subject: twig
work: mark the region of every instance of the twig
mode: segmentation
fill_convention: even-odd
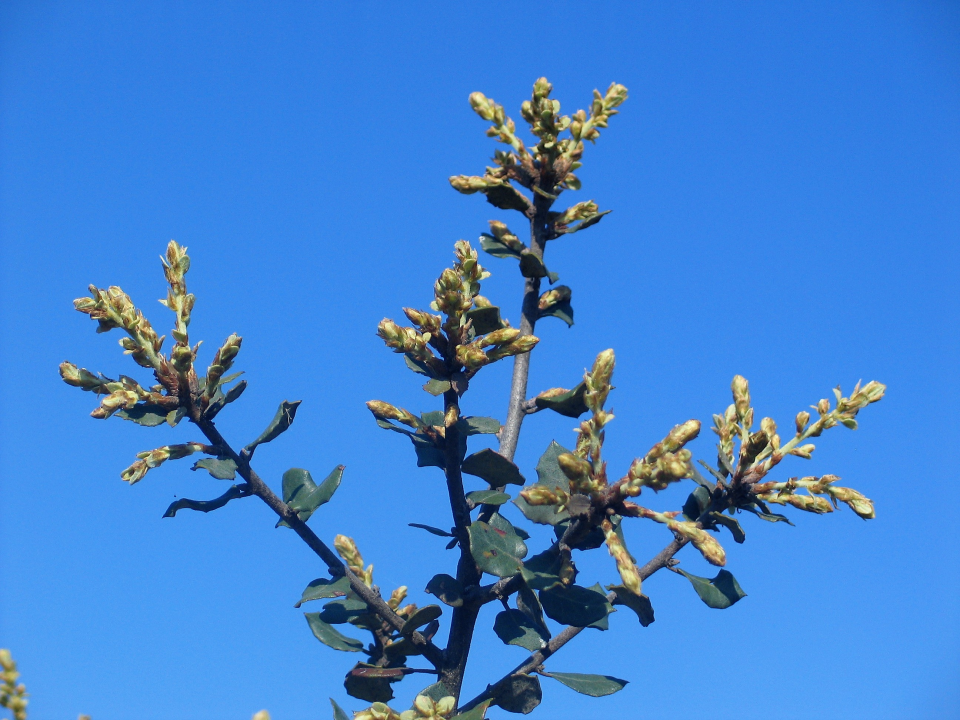
[[[508,683],[513,675],[531,672],[541,666],[543,662],[585,629],[584,627],[568,626],[546,644],[544,648],[532,654],[522,663],[495,683],[488,686],[484,692],[460,707],[460,712],[468,711],[485,700],[496,697],[499,690]],[[688,541],[675,538],[670,544],[642,567],[638,569],[641,579],[645,580],[660,569],[671,566],[673,557]],[[612,592],[607,598],[613,600]]]
[[[279,498],[263,481],[252,468],[247,459],[234,451],[210,420],[204,419],[194,406],[191,413],[191,420],[196,424],[211,443],[219,448],[222,453],[230,457],[237,464],[237,471],[246,482],[250,492],[258,497],[296,532],[311,549],[326,563],[333,575],[346,575],[352,589],[368,606],[379,617],[398,632],[403,626],[405,621],[391,609],[378,593],[369,587],[351,571],[329,547],[299,518],[298,514]],[[441,667],[443,659],[442,650],[418,632],[414,632],[409,638],[422,652],[424,657],[437,668]]]

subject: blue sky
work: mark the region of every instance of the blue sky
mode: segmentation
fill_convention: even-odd
[[[516,117],[535,77],[547,75],[566,111],[587,105],[593,88],[623,82],[631,97],[584,161],[580,198],[615,211],[594,229],[550,244],[546,262],[574,292],[577,324],[541,323],[530,388],[572,386],[598,351],[613,346],[619,357],[605,454],[615,475],[677,423],[724,410],[733,374],[749,377],[758,412],[785,424],[836,386],[876,379],[889,385],[887,399],[862,411],[859,431],[833,430],[821,437],[813,460],[784,463],[782,476],[833,473],[877,502],[877,520],[864,523],[850,512],[794,517],[796,527],[745,521],[746,544],[725,543],[729,566],[749,596],[725,612],[705,608],[682,577],[661,572],[646,583],[658,620],[644,630],[623,611],[611,617],[611,632],[588,631],[549,662],[548,670],[612,674],[632,681],[622,693],[598,701],[546,683],[540,716],[559,720],[706,713],[716,718],[944,718],[960,716],[960,552],[949,509],[958,439],[958,235],[960,219],[960,11],[951,3],[504,3],[5,3],[0,7],[0,234],[4,293],[0,353],[0,646],[12,648],[32,695],[32,719],[246,718],[265,706],[276,720],[329,717],[328,696],[359,710],[340,685],[353,660],[316,642],[293,603],[322,565],[253,498],[212,513],[160,518],[173,496],[214,497],[224,486],[180,463],[161,468],[131,489],[117,477],[139,450],[200,438],[187,427],[146,429],[118,420],[92,421],[93,397],[62,385],[55,369],[64,358],[110,375],[138,370],[70,304],[90,283],[122,285],[160,328],[170,323],[157,256],[171,237],[188,246],[194,263],[188,281],[197,298],[190,337],[206,339],[207,356],[230,331],[245,337],[238,363],[251,387],[217,422],[236,445],[257,435],[282,399],[304,400],[293,429],[258,452],[256,467],[276,487],[288,466],[306,467],[321,477],[339,462],[347,466],[342,488],[310,523],[328,542],[338,531],[354,536],[384,589],[407,583],[414,592],[455,563],[440,541],[406,523],[449,524],[439,470],[417,469],[408,443],[377,428],[362,403],[374,398],[422,411],[436,403],[374,334],[378,320],[429,303],[433,279],[450,263],[455,239],[475,239],[501,211],[449,189],[448,175],[480,173],[495,146],[465,100],[476,89],[498,100]],[[526,656],[493,637],[490,607],[482,616],[464,692],[472,695]],[[572,441],[571,420],[543,412],[528,419],[516,459],[528,477],[549,440]],[[504,417],[509,363],[484,371],[464,400],[465,412]],[[521,282],[512,263],[491,258],[484,293],[518,322]],[[667,531],[638,521],[626,529],[632,553],[644,559],[667,543]],[[613,565],[602,550],[581,560],[581,580],[614,582]],[[657,510],[679,509],[692,483],[647,500]],[[679,556],[691,573],[713,574],[689,548]],[[705,431],[692,447],[697,457],[712,458],[713,436]],[[420,685],[408,679],[397,688],[402,709]],[[548,530],[532,527],[534,548],[546,547]]]

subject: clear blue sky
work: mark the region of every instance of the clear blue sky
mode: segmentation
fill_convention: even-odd
[[[323,538],[353,534],[384,589],[407,583],[415,592],[455,562],[439,540],[405,523],[449,524],[439,470],[415,468],[407,441],[378,429],[362,403],[375,397],[421,411],[437,405],[373,334],[379,319],[425,304],[457,238],[474,239],[500,211],[448,188],[449,174],[481,172],[495,146],[465,100],[480,89],[517,116],[535,78],[546,74],[566,110],[586,106],[593,88],[623,82],[631,97],[596,147],[588,147],[579,195],[615,211],[594,229],[549,245],[547,263],[574,291],[577,325],[543,322],[533,362],[532,390],[574,383],[598,350],[613,346],[619,355],[606,453],[615,474],[677,423],[723,411],[735,372],[750,378],[758,411],[789,427],[795,412],[862,378],[888,383],[888,398],[861,413],[861,430],[826,432],[812,461],[784,463],[782,476],[833,473],[875,500],[878,519],[864,523],[847,510],[821,517],[793,512],[796,528],[745,520],[746,544],[726,542],[729,564],[749,596],[726,612],[705,608],[682,577],[662,572],[645,584],[658,620],[644,630],[624,611],[611,617],[611,632],[588,631],[548,663],[556,671],[607,673],[632,681],[620,695],[594,701],[552,683],[537,716],[561,720],[708,714],[714,718],[960,718],[960,550],[949,504],[956,495],[960,198],[960,11],[955,3],[306,3],[4,2],[0,8],[0,218],[3,300],[0,358],[0,645],[12,648],[31,692],[34,720],[93,715],[94,720],[244,719],[264,707],[278,720],[329,718],[328,695],[357,710],[340,683],[354,658],[317,643],[293,602],[323,566],[258,500],[237,501],[217,512],[160,519],[173,497],[215,497],[224,485],[179,463],[157,470],[132,489],[117,477],[139,450],[200,438],[185,424],[173,430],[89,419],[95,399],[61,384],[55,368],[64,358],[110,375],[138,370],[70,304],[91,283],[121,285],[161,328],[170,323],[157,256],[171,237],[188,246],[194,262],[188,281],[198,298],[190,336],[206,339],[204,360],[230,331],[245,337],[238,363],[251,387],[218,424],[237,445],[255,437],[282,399],[304,400],[292,431],[257,453],[257,466],[276,488],[286,467],[306,467],[321,477],[338,462],[348,466],[339,495],[310,522]],[[465,688],[470,695],[525,657],[493,636],[487,608]],[[571,420],[544,413],[529,418],[517,458],[527,477],[550,439],[572,440]],[[484,372],[464,400],[467,413],[504,416],[509,366]],[[517,323],[521,290],[515,265],[490,258],[486,293]],[[626,529],[633,554],[646,558],[668,540],[665,529],[638,522]],[[613,566],[602,550],[582,563],[582,580],[613,582]],[[692,483],[648,501],[657,510],[677,509]],[[705,432],[692,446],[698,458],[712,458],[712,434]],[[691,549],[680,555],[690,572],[712,574]],[[400,709],[420,686],[414,678],[398,686]],[[535,548],[546,546],[548,530],[533,527]]]

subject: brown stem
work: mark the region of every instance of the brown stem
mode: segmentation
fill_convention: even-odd
[[[499,453],[511,461],[516,451],[521,424],[526,414],[524,407],[526,400],[527,386],[530,363],[530,352],[515,356],[506,423],[500,435]],[[538,194],[534,194],[535,216],[530,220],[531,232],[530,251],[542,260],[545,250],[547,226],[547,216],[553,201]],[[520,327],[521,335],[528,335],[533,333],[539,312],[540,278],[525,278]]]
[[[485,700],[496,697],[500,689],[508,683],[512,675],[532,672],[541,666],[543,662],[585,629],[584,627],[568,626],[549,641],[543,649],[532,654],[522,663],[479,695],[460,707],[460,712],[468,711]],[[689,541],[675,538],[670,544],[642,567],[638,569],[641,579],[645,580],[660,569],[671,566],[672,557]],[[613,600],[612,592],[607,598]]]
[[[263,481],[251,467],[246,457],[235,452],[210,420],[204,419],[194,405],[190,418],[200,429],[211,443],[237,464],[237,471],[246,482],[250,492],[256,495],[296,532],[307,545],[326,563],[332,574],[347,576],[352,589],[368,606],[370,610],[397,631],[401,629],[405,621],[391,609],[375,590],[369,587],[351,571],[331,549],[299,518],[298,514],[279,498]],[[442,664],[443,654],[439,648],[415,631],[409,639],[422,651],[425,658],[438,669]]]
[[[481,574],[471,554],[468,529],[471,523],[470,509],[465,497],[461,471],[460,434],[457,424],[460,413],[457,390],[449,390],[444,395],[445,439],[445,472],[447,488],[455,525],[454,529],[460,545],[460,555],[457,571],[457,579],[464,588],[479,585]],[[443,655],[443,664],[440,668],[440,680],[455,698],[459,698],[480,605],[475,603],[466,603],[453,609],[448,643]]]

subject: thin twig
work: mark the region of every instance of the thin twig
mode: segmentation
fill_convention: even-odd
[[[460,707],[460,712],[468,711],[485,700],[496,697],[498,691],[508,683],[513,675],[531,672],[540,667],[544,661],[555,653],[586,628],[582,627],[568,626],[551,640],[540,650],[532,654],[522,663],[495,683],[488,686],[484,692]],[[673,557],[688,541],[675,538],[670,544],[642,567],[638,569],[641,579],[645,580],[659,570],[672,565],[671,561]],[[613,594],[606,596],[612,601]]]
[[[237,464],[237,471],[246,482],[250,492],[256,495],[296,532],[303,540],[327,565],[333,575],[344,575],[348,578],[352,590],[367,604],[371,611],[397,631],[403,627],[405,621],[391,609],[378,593],[368,586],[350,570],[330,548],[299,518],[298,514],[278,497],[251,467],[247,459],[234,451],[210,420],[204,419],[194,407],[191,419],[200,429],[211,443],[219,448],[222,453],[230,457]],[[443,658],[442,650],[418,632],[414,632],[409,638],[422,652],[424,657],[436,667],[441,667]]]

